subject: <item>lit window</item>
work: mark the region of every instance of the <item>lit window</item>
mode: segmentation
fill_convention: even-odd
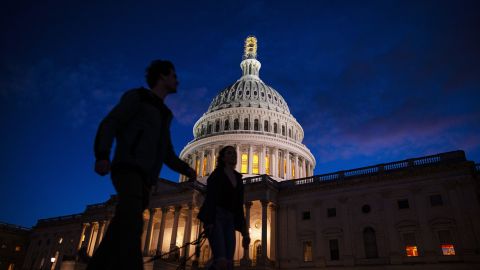
[[[63,238],[60,238],[58,242],[60,244],[63,242]]]
[[[242,154],[241,157],[241,173],[247,173],[248,167],[248,155],[246,154]]]
[[[258,174],[259,172],[259,161],[258,154],[254,154],[253,156],[253,160],[252,173],[254,174]]]
[[[310,241],[307,241],[303,242],[303,254],[304,262],[311,262],[312,260],[312,242]]]
[[[406,246],[405,251],[406,249],[406,255],[409,257],[414,257],[418,256],[418,251],[417,246]]]
[[[442,244],[441,247],[443,255],[447,256],[451,256],[456,254],[455,253],[454,245],[450,244]]]
[[[16,246],[15,249],[16,253],[17,252],[21,251],[21,246]]]
[[[293,160],[292,159],[291,164],[292,178],[295,178],[295,164]]]
[[[196,159],[195,170],[197,175],[199,175],[200,161],[199,159]]]
[[[266,174],[270,174],[270,170],[269,157],[267,156],[265,156],[265,172]]]

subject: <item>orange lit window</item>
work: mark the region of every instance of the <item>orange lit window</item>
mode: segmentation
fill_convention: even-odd
[[[206,176],[207,174],[207,157],[205,157],[204,156],[203,161],[202,176]]]
[[[258,174],[259,172],[259,159],[257,154],[254,154],[253,156],[252,173],[254,174]]]
[[[16,246],[15,249],[16,253],[17,252],[21,251],[21,246]]]
[[[286,164],[287,161],[285,157],[284,159],[284,163],[283,161],[284,165],[284,178],[286,178],[287,170],[287,162]]]
[[[242,154],[241,157],[241,173],[247,173],[248,171],[247,172],[248,166],[248,155],[246,154]]]
[[[450,244],[442,244],[441,247],[443,255],[448,256],[455,255],[454,245]]]
[[[408,257],[412,257],[412,256],[414,257],[418,256],[418,251],[417,246],[406,246],[406,253]]]
[[[295,163],[292,159],[291,164],[291,170],[292,178],[295,178]]]
[[[196,174],[199,175],[200,161],[199,159],[196,159],[195,170],[196,170]]]

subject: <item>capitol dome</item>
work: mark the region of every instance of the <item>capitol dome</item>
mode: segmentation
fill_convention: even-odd
[[[257,39],[250,35],[245,41],[243,58],[240,64],[242,75],[237,81],[224,89],[214,97],[207,111],[195,124],[193,129],[194,139],[182,150],[180,157],[196,169],[200,181],[204,181],[209,174],[214,170],[217,153],[223,147],[229,145],[236,147],[238,157],[236,170],[247,176],[267,174],[272,178],[279,181],[295,178],[300,178],[313,175],[315,164],[315,159],[309,150],[302,142],[304,136],[303,129],[290,112],[288,105],[280,93],[262,81],[259,76],[261,64],[257,59]],[[180,181],[186,180],[181,176]]]

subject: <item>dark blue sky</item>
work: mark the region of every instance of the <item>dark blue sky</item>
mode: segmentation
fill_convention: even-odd
[[[169,59],[175,62],[180,81],[179,93],[166,99],[175,116],[172,131],[177,154],[193,138],[192,127],[218,92],[239,78],[243,41],[247,35],[254,34],[259,40],[258,59],[262,62],[261,78],[283,95],[293,114],[305,130],[305,142],[317,159],[316,174],[371,165],[459,149],[465,150],[468,159],[480,162],[480,37],[479,1],[154,1],[141,3],[137,1],[88,1],[7,1],[0,12],[0,128],[0,221],[29,226],[35,225],[36,219],[83,212],[85,205],[104,201],[114,192],[109,179],[93,174],[93,140],[98,123],[125,90],[143,85],[144,68],[153,58]],[[179,175],[164,169],[161,176],[176,181]]]

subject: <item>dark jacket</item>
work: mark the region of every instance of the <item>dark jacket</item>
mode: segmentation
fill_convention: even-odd
[[[122,97],[120,101],[101,122],[96,135],[94,148],[96,160],[109,160],[111,148],[115,137],[116,142],[116,146],[112,164],[112,170],[116,167],[132,168],[144,174],[152,185],[157,178],[164,163],[172,169],[183,174],[187,174],[189,168],[188,164],[178,158],[174,151],[171,141],[170,134],[170,125],[172,118],[172,113],[164,103],[162,99],[157,96],[150,90],[143,88],[138,88],[126,92]]]
[[[237,183],[236,188],[233,188],[223,168],[217,168],[212,173],[207,180],[207,193],[203,204],[199,211],[198,218],[206,225],[214,224],[215,221],[216,207],[223,207],[232,212],[234,216],[234,220],[235,230],[239,231],[243,233],[246,229],[246,224],[243,206],[244,202],[244,190],[242,176],[241,174],[235,171],[235,174]]]

